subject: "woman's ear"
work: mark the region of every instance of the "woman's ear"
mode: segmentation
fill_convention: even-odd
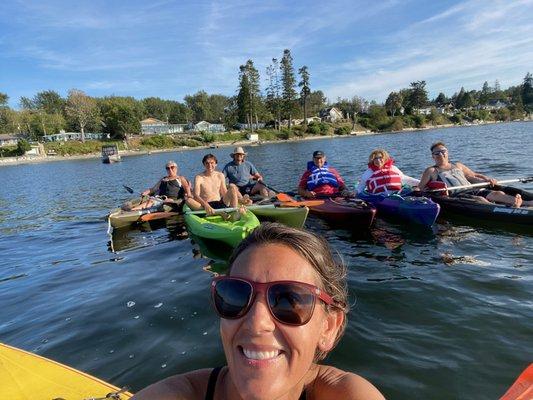
[[[333,348],[337,334],[343,323],[345,317],[345,313],[337,308],[333,308],[327,312],[326,316],[323,321],[321,334],[319,338],[318,347],[320,351],[328,352]]]

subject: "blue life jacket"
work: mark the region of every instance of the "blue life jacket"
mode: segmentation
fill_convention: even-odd
[[[307,180],[307,186],[308,190],[314,190],[317,186],[328,185],[335,187],[339,187],[339,184],[335,175],[330,172],[329,167],[326,161],[321,169],[315,165],[313,161],[309,161],[307,164],[307,170],[311,172],[311,173]]]

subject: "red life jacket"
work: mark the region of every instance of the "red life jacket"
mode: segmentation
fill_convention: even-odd
[[[386,191],[400,191],[402,188],[402,182],[400,174],[392,169],[394,161],[391,157],[384,165],[381,169],[377,168],[371,161],[368,165],[374,172],[367,181],[366,184],[367,191],[374,194]]]

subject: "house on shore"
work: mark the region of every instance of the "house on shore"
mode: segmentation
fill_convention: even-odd
[[[141,135],[153,135],[168,134],[183,133],[188,125],[186,124],[170,124],[166,122],[159,120],[155,118],[148,118],[140,121],[141,127]]]
[[[70,132],[60,131],[58,134],[44,135],[42,140],[49,142],[58,142],[77,141],[82,141],[82,136],[81,132]],[[85,140],[101,140],[109,138],[109,134],[105,133],[101,133],[85,132],[84,135]]]
[[[333,123],[341,121],[345,118],[344,117],[341,111],[335,107],[331,107],[321,110],[319,115],[322,121],[327,122],[331,122]]]
[[[190,131],[199,132],[220,133],[222,133],[226,131],[226,130],[223,124],[218,124],[210,123],[206,121],[201,121],[195,124],[191,123],[187,126]]]
[[[18,145],[19,137],[12,134],[0,134],[0,147],[7,146],[14,146]]]

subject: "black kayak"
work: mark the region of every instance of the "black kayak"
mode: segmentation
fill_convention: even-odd
[[[452,214],[476,219],[483,222],[495,222],[533,226],[533,208],[529,207],[516,208],[504,205],[492,203],[482,203],[473,196],[468,196],[467,192],[463,192],[460,196],[446,196],[434,194],[430,195],[431,199],[440,205],[442,213],[447,215]],[[500,190],[512,196],[520,194],[523,200],[528,201],[533,200],[533,193],[513,187],[507,186],[494,186],[491,190]]]

